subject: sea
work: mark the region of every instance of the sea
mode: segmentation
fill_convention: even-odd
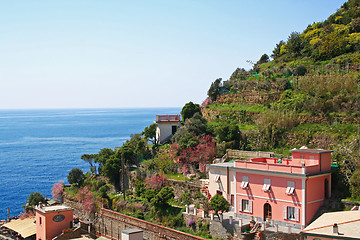
[[[81,159],[82,154],[96,154],[103,148],[112,148],[122,145],[132,134],[141,133],[145,127],[153,123],[156,115],[169,114],[179,114],[181,108],[140,108],[132,109],[67,109],[45,110],[0,110],[0,220],[8,218],[8,208],[10,212],[10,217],[18,216],[23,210],[22,206],[24,205],[31,192],[39,192],[46,197],[51,198],[51,189],[55,182],[63,181],[67,184],[67,175],[72,168],[80,168],[85,172],[89,171],[89,164]]]

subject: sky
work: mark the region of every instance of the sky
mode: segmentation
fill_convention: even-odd
[[[286,40],[292,31],[302,32],[309,24],[324,20],[338,9],[345,1],[341,0],[180,0],[38,0],[0,0],[0,109],[110,108],[181,107],[190,101],[200,104],[207,96],[207,91],[213,81],[219,77],[226,81],[237,67],[251,68],[247,60],[256,61],[265,53],[269,55],[280,40]]]

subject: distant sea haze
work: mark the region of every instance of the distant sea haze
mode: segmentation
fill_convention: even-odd
[[[0,180],[0,219],[7,219],[7,209],[10,208],[10,216],[18,216],[23,210],[22,205],[26,205],[26,200],[31,192],[39,192],[45,196],[51,198],[51,188],[55,182],[63,180],[67,183],[67,174],[73,168],[80,168],[85,172],[89,170],[89,164],[80,159],[84,153],[96,153],[103,148],[113,148],[120,145],[130,138],[130,134],[141,133],[144,128],[154,122],[156,114],[179,114],[181,108],[147,108],[145,109],[117,109],[41,110],[0,110],[0,165],[1,169]]]

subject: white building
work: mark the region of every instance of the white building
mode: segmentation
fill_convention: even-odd
[[[158,124],[156,132],[156,137],[160,143],[158,144],[162,144],[170,140],[170,139],[181,125],[181,122],[180,115],[156,115],[156,121],[154,121]]]

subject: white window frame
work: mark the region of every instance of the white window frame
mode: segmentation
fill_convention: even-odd
[[[248,189],[249,187],[249,177],[247,176],[242,176],[242,180],[241,187],[243,189]]]
[[[220,182],[220,176],[218,173],[216,176],[215,174],[214,181],[215,182]]]
[[[294,195],[295,193],[295,181],[287,181],[287,186],[286,193],[289,195]]]
[[[264,184],[262,190],[266,192],[270,192],[271,190],[271,179],[269,178],[264,178]]]
[[[239,199],[239,208],[240,212],[251,213],[252,213],[253,207],[253,202],[251,200],[247,199]],[[248,208],[246,209],[245,210],[245,206],[244,202],[247,201],[248,205],[247,203]]]
[[[298,222],[299,220],[299,208],[298,208],[291,206],[283,206],[283,218],[287,220],[294,221]],[[290,213],[291,215],[290,211],[294,211],[293,212],[292,216],[289,216]]]

